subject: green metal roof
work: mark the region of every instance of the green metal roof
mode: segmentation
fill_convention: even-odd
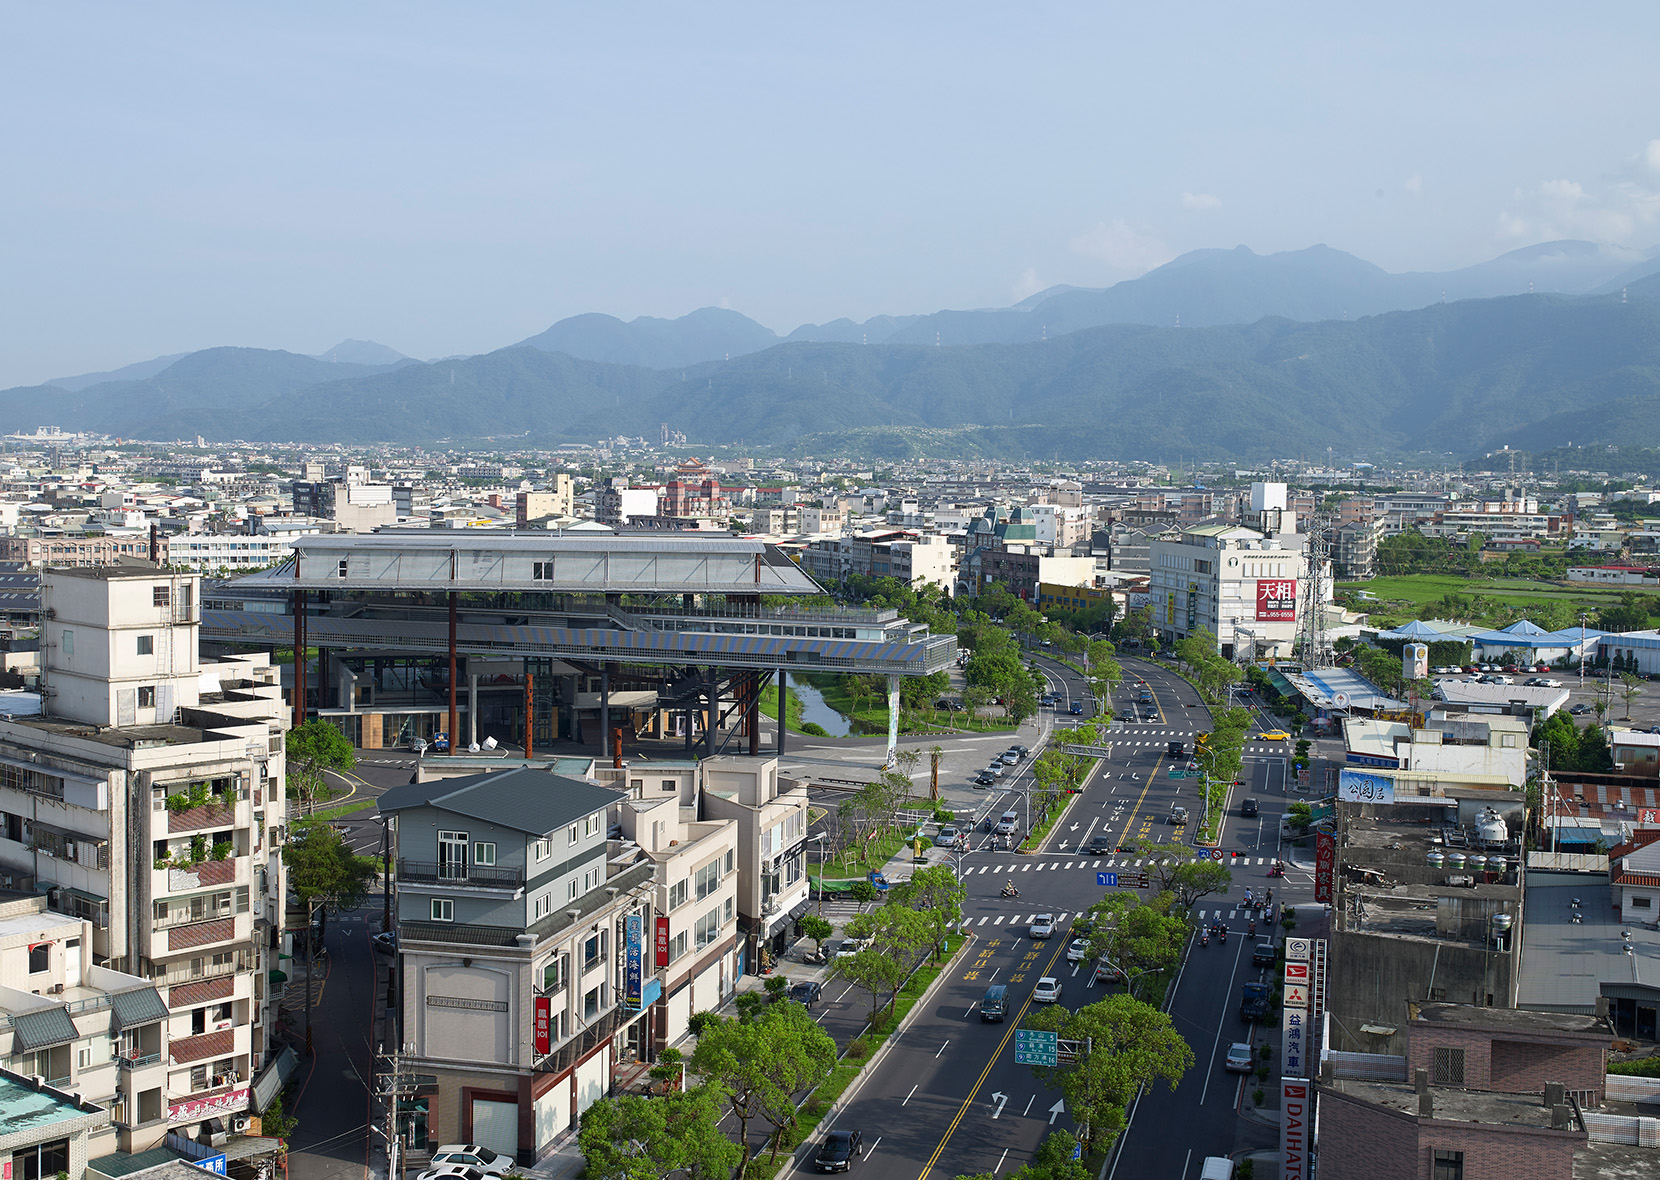
[[[72,1043],[80,1037],[68,1013],[60,1006],[12,1015],[15,1045],[27,1052]]]

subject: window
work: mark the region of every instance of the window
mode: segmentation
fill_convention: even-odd
[[[61,650],[64,656],[74,656],[74,633],[71,629],[66,629],[61,632]]]
[[[671,912],[687,901],[691,879],[687,878],[672,885],[669,890],[667,907]]]
[[[348,559],[342,559],[338,561],[337,570],[337,577],[343,579],[348,577]]]
[[[551,853],[551,841],[546,838],[542,838],[535,841],[533,854],[535,860],[539,862],[546,859]]]
[[[28,953],[29,966],[28,970],[31,975],[48,971],[50,967],[50,955],[51,943],[44,943],[31,944]]]
[[[137,704],[139,708],[155,708],[156,690],[154,686],[139,686],[137,690]]]
[[[677,780],[673,779],[662,779],[662,791],[671,793],[677,791]]]
[[[601,1006],[602,985],[589,990],[584,997],[583,1008],[584,1020],[590,1022],[599,1014]]]
[[[724,912],[723,923],[729,923],[733,920],[734,900],[729,897],[724,901]]]
[[[686,931],[682,931],[670,942],[669,957],[670,964],[675,962],[686,953],[688,946],[688,935]]]
[[[568,969],[568,957],[563,955],[555,955],[543,966],[542,983],[542,991],[547,992],[555,991],[564,986]]]
[[[1648,896],[1639,896],[1631,897],[1631,904],[1632,908],[1649,909],[1652,907],[1652,898]]]
[[[591,969],[598,962],[601,952],[601,936],[600,932],[595,932],[586,939],[583,945],[583,964],[584,970]]]
[[[154,655],[154,649],[153,636],[149,635],[141,635],[136,637],[136,654],[140,656]]]
[[[547,916],[551,913],[551,894],[545,893],[535,899],[534,906],[534,919],[540,919]]]
[[[551,560],[533,561],[532,580],[541,581],[552,581],[554,577],[554,562]]]
[[[1432,1180],[1463,1180],[1463,1152],[1438,1149],[1434,1150]]]
[[[432,898],[431,903],[431,917],[432,921],[450,922],[454,920],[453,913],[453,899]]]
[[[585,817],[583,824],[583,833],[584,837],[591,837],[599,833],[601,816],[597,813]]]
[[[203,1064],[192,1067],[190,1075],[190,1083],[192,1091],[202,1089],[207,1086],[207,1066]]]
[[[630,778],[630,786],[632,790],[639,791],[643,791],[643,779],[635,778]]]
[[[735,854],[732,850],[728,850],[725,856],[725,865],[724,870],[726,874],[732,873],[734,869],[734,858]]]
[[[90,1068],[93,1063],[93,1049],[89,1046],[84,1046],[77,1049],[76,1069],[83,1070]]]
[[[1434,1085],[1453,1086],[1463,1086],[1465,1073],[1465,1050],[1461,1048],[1438,1046],[1433,1048],[1432,1067],[1432,1081]]]
[[[573,877],[568,883],[568,887],[567,900],[576,900],[579,896],[579,884],[576,878]]]
[[[718,938],[721,924],[721,914],[718,907],[697,920],[695,933],[696,947],[700,950],[714,941]]]
[[[715,860],[697,870],[695,874],[697,899],[702,900],[718,889],[721,878],[720,867],[720,860]]]
[[[496,862],[496,844],[492,842],[475,842],[473,846],[473,859],[475,865],[484,866],[494,866]]]
[[[171,588],[166,585],[157,585],[152,587],[153,607],[167,607],[171,605]]]
[[[576,844],[578,840],[578,826],[574,824],[570,826],[568,833],[568,843],[572,845]]]

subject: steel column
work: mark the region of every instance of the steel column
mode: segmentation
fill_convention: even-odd
[[[448,717],[449,753],[455,756],[461,744],[458,723],[457,677],[457,593],[451,590],[448,594],[448,666],[449,678]]]

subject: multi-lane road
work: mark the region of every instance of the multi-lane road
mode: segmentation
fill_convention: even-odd
[[[1088,964],[1070,965],[1065,957],[1072,920],[1104,896],[1096,874],[1136,866],[1135,855],[1079,856],[1090,835],[1108,835],[1114,847],[1181,831],[1165,822],[1174,802],[1198,810],[1197,782],[1169,776],[1168,742],[1178,738],[1191,749],[1193,735],[1209,728],[1209,714],[1190,684],[1156,666],[1130,660],[1118,712],[1132,717],[1137,678],[1145,679],[1154,697],[1156,720],[1115,721],[1111,728],[1112,758],[1104,760],[1038,854],[1018,855],[996,849],[980,832],[960,862],[966,891],[965,926],[973,938],[964,954],[837,1116],[834,1127],[862,1129],[867,1151],[857,1168],[873,1180],[922,1180],[1007,1171],[1023,1164],[1050,1130],[1075,1127],[1059,1093],[1039,1085],[1031,1068],[1014,1063],[1014,1033],[1031,1006],[1033,986],[1045,974],[1062,980],[1061,1005],[1075,1008],[1102,997]],[[1115,1163],[1115,1175],[1195,1177],[1202,1158],[1272,1144],[1272,1129],[1235,1115],[1249,1094],[1238,1076],[1221,1071],[1228,1045],[1249,1035],[1237,1014],[1240,984],[1263,974],[1251,965],[1251,940],[1245,937],[1244,888],[1275,887],[1276,898],[1297,902],[1312,886],[1296,869],[1286,881],[1266,878],[1277,847],[1277,817],[1284,808],[1286,750],[1282,744],[1253,741],[1247,745],[1247,787],[1233,799],[1222,845],[1235,876],[1230,893],[1200,902],[1206,920],[1224,920],[1237,935],[1224,943],[1192,947],[1171,996],[1169,1014],[1196,1055],[1196,1064],[1175,1090],[1153,1089],[1135,1107]],[[1088,692],[1080,677],[1056,662],[1039,660],[1064,704],[1055,714],[1062,727],[1072,720],[1064,700]],[[992,983],[1008,987],[1009,1011],[1004,1023],[982,1023],[978,1004]],[[1053,938],[1034,941],[1027,932],[1037,912],[1053,913],[1059,920]],[[1244,821],[1236,814],[1242,792],[1260,798],[1264,816]],[[1000,811],[1019,796],[991,791],[986,810]],[[1021,894],[1006,900],[1000,890],[1011,879]]]

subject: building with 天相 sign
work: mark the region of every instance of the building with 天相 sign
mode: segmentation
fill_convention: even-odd
[[[1272,534],[1235,524],[1215,523],[1161,533],[1149,544],[1149,590],[1154,624],[1167,648],[1192,635],[1208,634],[1226,659],[1248,648],[1256,657],[1291,656],[1302,610],[1299,594],[1304,564],[1302,537],[1294,534]]]

